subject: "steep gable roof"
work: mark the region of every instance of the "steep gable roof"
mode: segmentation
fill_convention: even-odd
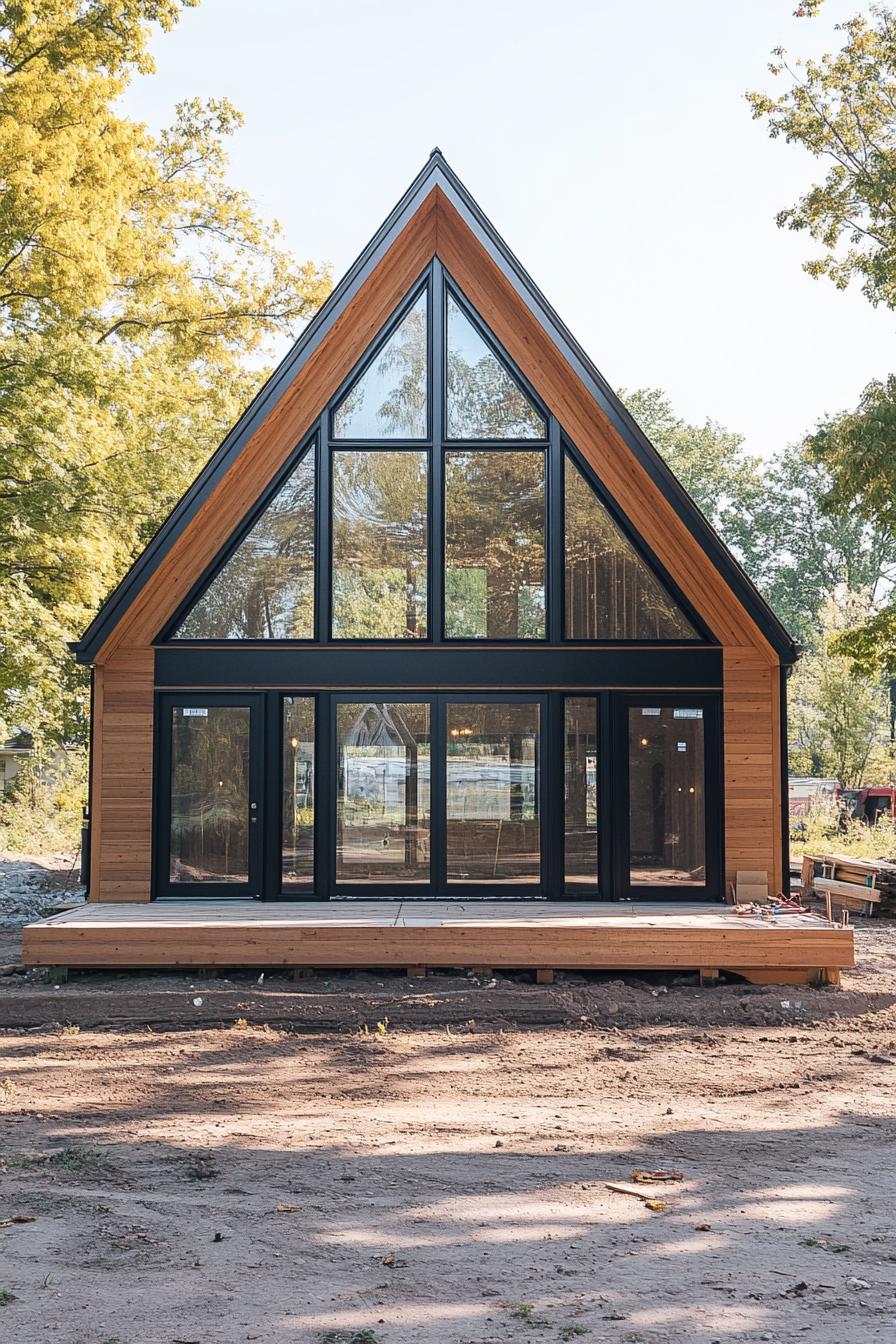
[[[420,173],[210,459],[72,649],[80,662],[94,663],[124,617],[198,513],[241,457],[243,450],[323,346],[329,334],[411,222],[426,209],[444,202],[480,245],[486,255],[573,372],[732,593],[773,652],[784,664],[794,663],[800,650],[729,550],[470,195],[437,148]]]

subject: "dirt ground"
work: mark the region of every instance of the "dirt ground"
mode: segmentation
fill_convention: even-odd
[[[382,975],[306,980],[83,975],[55,989],[36,974],[0,980],[0,1339],[83,1344],[229,1344],[256,1339],[342,1344],[483,1344],[487,1341],[760,1341],[855,1344],[896,1339],[896,928],[870,920],[857,934],[860,965],[839,991],[728,985],[701,990],[692,978],[571,976],[550,987],[445,976],[413,981]],[[681,1171],[683,1180],[640,1187],[659,1209],[606,1183],[630,1184],[634,1169]],[[0,934],[0,962],[14,959],[16,933]]]

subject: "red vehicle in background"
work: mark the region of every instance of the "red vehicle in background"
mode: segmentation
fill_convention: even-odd
[[[842,791],[842,803],[844,811],[849,818],[863,821],[872,826],[883,816],[893,817],[896,813],[896,786],[887,785]]]

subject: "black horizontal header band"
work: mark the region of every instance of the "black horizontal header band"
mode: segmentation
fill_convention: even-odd
[[[722,687],[722,652],[716,648],[616,648],[612,649],[515,647],[511,648],[428,647],[260,648],[207,648],[188,646],[156,650],[155,677],[157,687],[204,687],[312,689],[399,689],[433,691],[452,688],[539,689],[588,688],[714,689]]]

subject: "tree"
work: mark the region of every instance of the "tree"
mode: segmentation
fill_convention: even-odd
[[[861,618],[864,602],[863,596],[842,591],[835,597],[829,598],[819,614],[820,633],[815,647],[799,661],[789,685],[789,727],[791,768],[804,774],[836,778],[846,787],[854,788],[891,776],[893,769],[892,755],[885,747],[888,718],[888,698],[877,678],[857,676],[847,657],[838,651],[836,635]]]
[[[827,275],[841,289],[856,279],[870,302],[896,308],[896,16],[882,6],[873,6],[868,17],[859,15],[839,27],[846,37],[841,51],[817,61],[790,61],[780,49],[769,69],[775,77],[786,76],[790,85],[777,97],[759,93],[748,94],[754,117],[767,119],[770,135],[800,144],[828,167],[825,177],[777,217],[780,226],[807,232],[822,244],[823,252],[804,264],[810,275]],[[827,485],[819,501],[829,517],[848,528],[855,518],[887,553],[886,567],[892,565],[896,490],[896,377],[868,385],[857,410],[824,421],[805,443],[806,456],[821,471]],[[888,601],[851,632],[843,633],[838,646],[851,654],[858,670],[896,673],[896,605]],[[809,2],[798,11],[813,15],[821,5]]]
[[[265,225],[246,196],[227,182],[224,142],[241,120],[227,101],[189,101],[177,107],[173,125],[158,136],[118,113],[117,102],[133,75],[153,70],[148,48],[153,23],[169,30],[192,0],[26,0],[0,8],[0,343],[0,727],[24,726],[39,736],[71,737],[84,728],[84,682],[65,649],[162,519],[251,395],[273,338],[293,333],[328,293],[329,276],[313,264],[297,265],[282,247],[276,225]]]
[[[783,48],[776,49],[769,71],[774,77],[787,76],[790,86],[777,97],[757,92],[747,94],[755,119],[765,118],[771,136],[800,144],[829,165],[823,181],[811,187],[795,204],[779,212],[778,224],[793,230],[807,232],[822,245],[822,252],[804,264],[811,275],[827,275],[840,289],[857,279],[870,302],[896,308],[896,16],[883,6],[872,5],[869,17],[858,15],[837,28],[847,36],[841,51],[818,60],[789,60]]]

